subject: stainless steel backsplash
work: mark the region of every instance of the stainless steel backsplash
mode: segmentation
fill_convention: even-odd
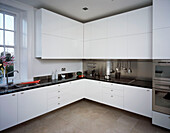
[[[109,61],[110,61],[111,72],[113,71],[114,73],[110,73],[111,77],[115,77],[115,71],[116,67],[120,67],[121,77],[128,78],[133,78],[147,80],[152,80],[152,60],[83,60],[83,71],[85,75],[85,71],[88,75],[92,74],[92,71],[95,70],[95,72],[101,76],[105,76],[106,74],[106,69],[107,67],[106,62]],[[132,73],[128,73],[122,68],[130,68],[132,69]],[[131,67],[130,65],[131,62]]]

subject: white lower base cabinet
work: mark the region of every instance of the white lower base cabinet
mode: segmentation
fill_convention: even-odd
[[[17,93],[11,93],[13,94],[9,94],[0,96],[0,131],[13,126],[17,124]]]
[[[88,82],[86,82],[85,87],[86,87],[85,92],[85,98],[88,99],[98,102],[102,102],[102,89],[101,82],[99,81],[88,80]]]
[[[102,83],[102,96],[104,104],[105,104],[119,108],[123,109],[123,96],[124,98],[123,90],[123,86],[121,85],[110,83]]]
[[[46,113],[47,107],[47,100],[46,96],[47,98],[46,91],[47,87],[43,87],[41,88],[40,88],[18,92],[18,123],[20,123],[28,120],[41,115],[45,113]]]
[[[152,90],[144,88],[117,84],[85,79],[74,81],[38,88],[19,92],[0,96],[0,131],[6,129],[15,125],[31,119],[51,111],[69,104],[84,98],[91,100],[111,106],[126,110],[132,112],[143,115],[148,117],[152,117]],[[158,117],[155,117],[153,123],[159,125],[166,125],[161,123],[159,124]],[[166,117],[165,119],[167,120],[170,119]]]
[[[142,88],[140,87],[126,86],[124,88],[124,109],[128,111],[136,113],[144,116],[151,117],[152,117],[152,90],[150,89]]]
[[[170,129],[170,115],[165,114],[153,111],[152,122],[152,124],[160,126],[165,128]]]

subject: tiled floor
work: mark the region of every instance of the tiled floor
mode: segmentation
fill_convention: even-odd
[[[54,111],[47,114],[34,119],[19,125],[6,130],[1,133],[169,133],[169,131],[167,130],[151,124],[151,119],[141,116],[128,112],[124,111],[111,107],[100,104],[86,100],[82,100],[62,108]]]

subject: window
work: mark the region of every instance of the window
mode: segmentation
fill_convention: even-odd
[[[1,70],[0,76],[3,77],[4,77],[4,72],[6,73],[14,70],[14,65],[15,64],[11,63],[12,57],[14,57],[15,53],[14,54],[15,48],[15,38],[16,34],[15,27],[15,15],[5,12],[0,12],[0,58],[1,56],[0,65],[0,72]],[[11,64],[6,66],[3,62],[2,57],[5,57],[6,61],[7,62]],[[9,73],[9,77],[13,77],[14,76],[12,72],[10,75]],[[4,70],[5,67],[5,72]]]

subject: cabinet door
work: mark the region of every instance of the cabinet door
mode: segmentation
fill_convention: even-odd
[[[163,28],[165,29],[161,29],[153,30],[153,59],[170,59],[170,42],[169,44],[170,40],[170,36],[169,38],[170,32],[170,28]]]
[[[20,123],[33,118],[43,114],[47,111],[47,96],[46,91],[47,87],[42,88],[36,89],[24,91],[22,92],[18,92],[18,122]]]
[[[145,8],[144,8],[133,11],[127,13],[127,33],[130,34],[135,34],[144,33],[151,32],[152,30],[152,7],[147,7]]]
[[[80,80],[78,81],[74,81],[70,82],[71,92],[71,96],[72,96],[74,101],[77,100],[78,100],[84,97],[84,91],[82,86],[84,85],[82,83],[84,82]]]
[[[127,59],[127,37],[111,37],[113,38],[109,38],[108,41],[108,45],[106,45],[106,52],[107,50],[106,55],[105,57],[115,59]]]
[[[105,19],[102,19],[92,22],[92,26],[91,29],[92,27],[91,33],[92,31],[91,37],[92,35],[92,39],[98,39],[107,38],[108,36],[108,22],[107,18],[103,18]]]
[[[101,58],[106,58],[106,48],[108,40],[106,39],[102,39],[98,40],[90,41],[85,41],[84,44],[84,58],[99,58],[103,59]]]
[[[65,59],[65,58],[67,59],[72,58],[70,59],[75,58],[82,58],[83,56],[83,41],[79,40],[76,40],[67,38],[63,38],[55,36],[51,36],[44,34],[42,34],[42,58],[45,59]]]
[[[36,17],[41,14],[40,18],[38,19],[41,19],[41,23],[42,33],[48,34],[50,35],[63,36],[61,35],[62,31],[62,16],[52,12],[45,9],[41,9],[37,11],[37,15]]]
[[[169,14],[170,10],[170,0],[153,0],[153,29],[163,28],[168,27],[170,27],[170,12]]]
[[[152,37],[151,33],[147,33],[145,34],[141,34],[128,36],[127,39],[127,47],[128,55],[128,59],[152,59]]]
[[[102,89],[101,82],[95,81],[93,81],[89,80],[85,86],[86,86],[85,95],[87,99],[93,100],[99,102],[103,101],[102,100]]]
[[[62,31],[61,35],[64,37],[78,40],[83,40],[83,24],[74,20],[73,20],[69,18],[63,17],[62,22]]]
[[[0,131],[13,126],[17,124],[17,94],[15,93],[11,94],[9,94],[0,96]]]
[[[102,96],[103,99],[102,99],[104,103],[109,105],[112,106],[116,107],[124,109],[123,108],[123,95],[124,97],[123,90],[123,86],[121,85],[110,83],[102,83],[102,94],[103,98]]]
[[[124,106],[125,110],[126,110],[139,114],[149,117],[152,117],[152,90],[150,89],[142,88],[138,87],[126,86],[124,88]]]
[[[93,40],[107,38],[108,36],[108,22],[107,18],[103,19],[102,19],[95,21],[85,24],[84,29],[85,27],[84,32],[84,40]]]
[[[125,12],[124,14],[116,15],[108,18],[109,26],[108,31],[109,37],[120,36],[127,35],[127,15]]]

